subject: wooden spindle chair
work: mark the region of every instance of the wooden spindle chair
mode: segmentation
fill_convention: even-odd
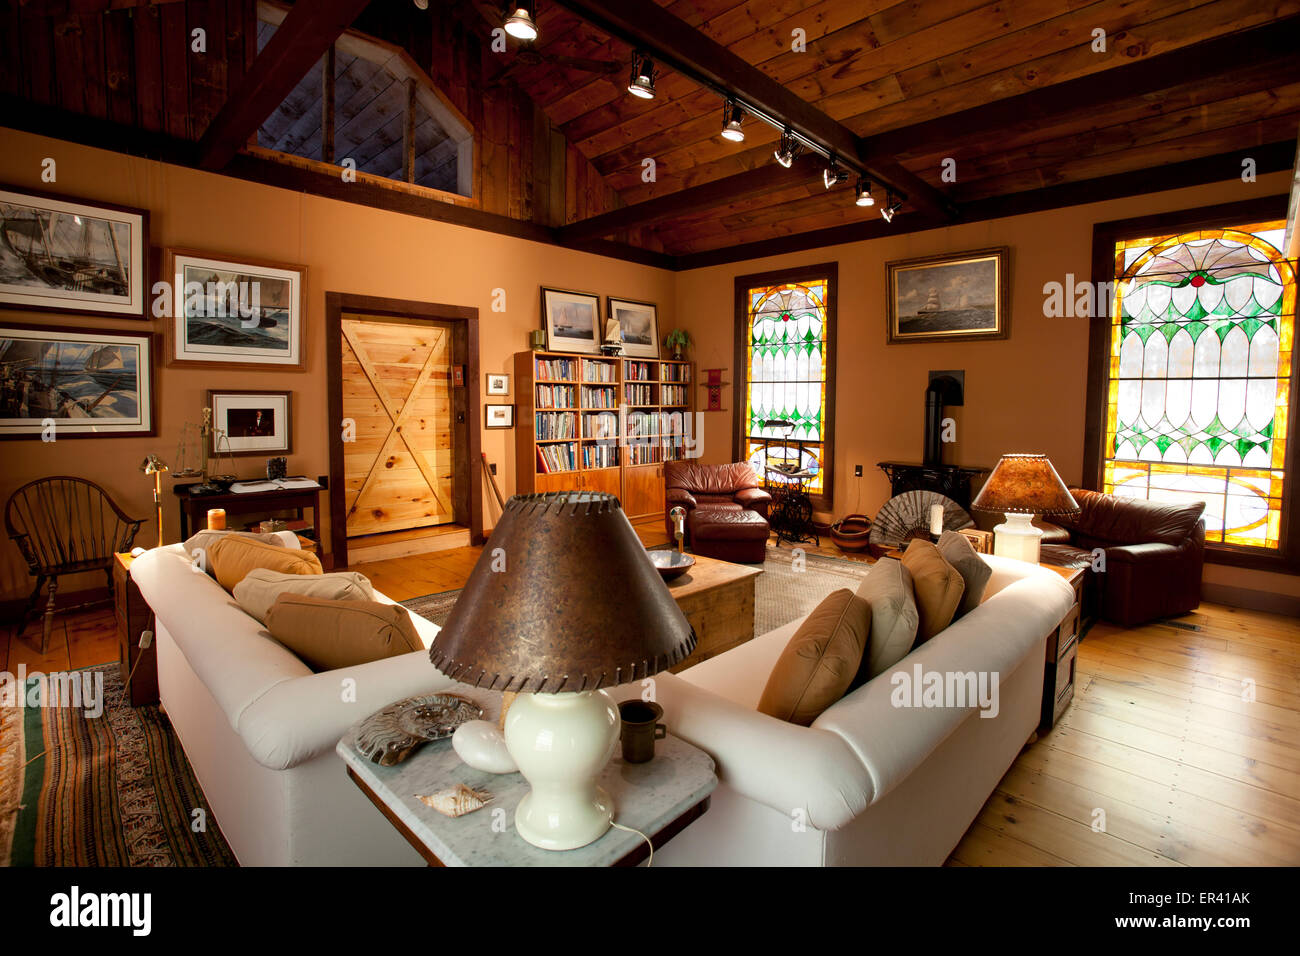
[[[17,489],[9,498],[5,510],[5,524],[8,535],[18,546],[36,583],[19,619],[15,636],[22,634],[42,587],[48,582],[48,597],[43,622],[41,654],[47,653],[60,576],[102,570],[106,575],[111,600],[113,591],[112,561],[115,553],[129,551],[144,519],[130,519],[100,486],[81,477],[54,476],[33,481]]]

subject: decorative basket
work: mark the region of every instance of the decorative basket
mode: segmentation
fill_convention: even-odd
[[[869,536],[872,522],[868,516],[859,514],[850,514],[841,519],[830,527],[829,534],[837,547],[846,552],[859,552],[865,550],[869,544]]]

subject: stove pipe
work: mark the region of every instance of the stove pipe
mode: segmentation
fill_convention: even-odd
[[[942,464],[941,437],[945,406],[949,404],[962,404],[962,385],[954,377],[944,375],[933,378],[928,384],[925,395],[925,410],[923,464],[927,466],[936,466]]]

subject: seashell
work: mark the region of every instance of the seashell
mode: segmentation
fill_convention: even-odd
[[[392,766],[402,761],[423,742],[450,737],[458,725],[482,716],[482,708],[466,698],[452,694],[434,694],[407,698],[385,707],[366,718],[359,727],[356,738],[357,749],[370,760],[383,766]]]
[[[438,812],[449,817],[457,817],[479,809],[492,799],[492,794],[486,791],[476,791],[463,784],[457,784],[456,786],[438,791],[430,795],[416,795],[417,799]]]
[[[464,763],[477,770],[497,774],[517,772],[518,768],[506,746],[503,734],[493,722],[479,720],[466,722],[457,728],[452,738],[453,749]]]

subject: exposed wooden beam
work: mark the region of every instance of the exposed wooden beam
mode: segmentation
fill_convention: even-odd
[[[844,164],[905,195],[915,207],[952,219],[956,214],[956,207],[943,193],[895,163],[864,162],[861,139],[853,132],[717,42],[654,3],[643,0],[554,0],[556,3],[605,32],[653,56],[657,62],[719,92],[732,94],[791,128],[841,159]]]
[[[200,168],[217,171],[226,165],[266,118],[285,98],[367,5],[368,0],[298,0],[246,73],[238,88],[233,91],[200,140]]]
[[[331,44],[325,55],[322,66],[322,92],[321,161],[332,164],[335,158],[334,154],[335,134],[336,48],[335,44]]]

